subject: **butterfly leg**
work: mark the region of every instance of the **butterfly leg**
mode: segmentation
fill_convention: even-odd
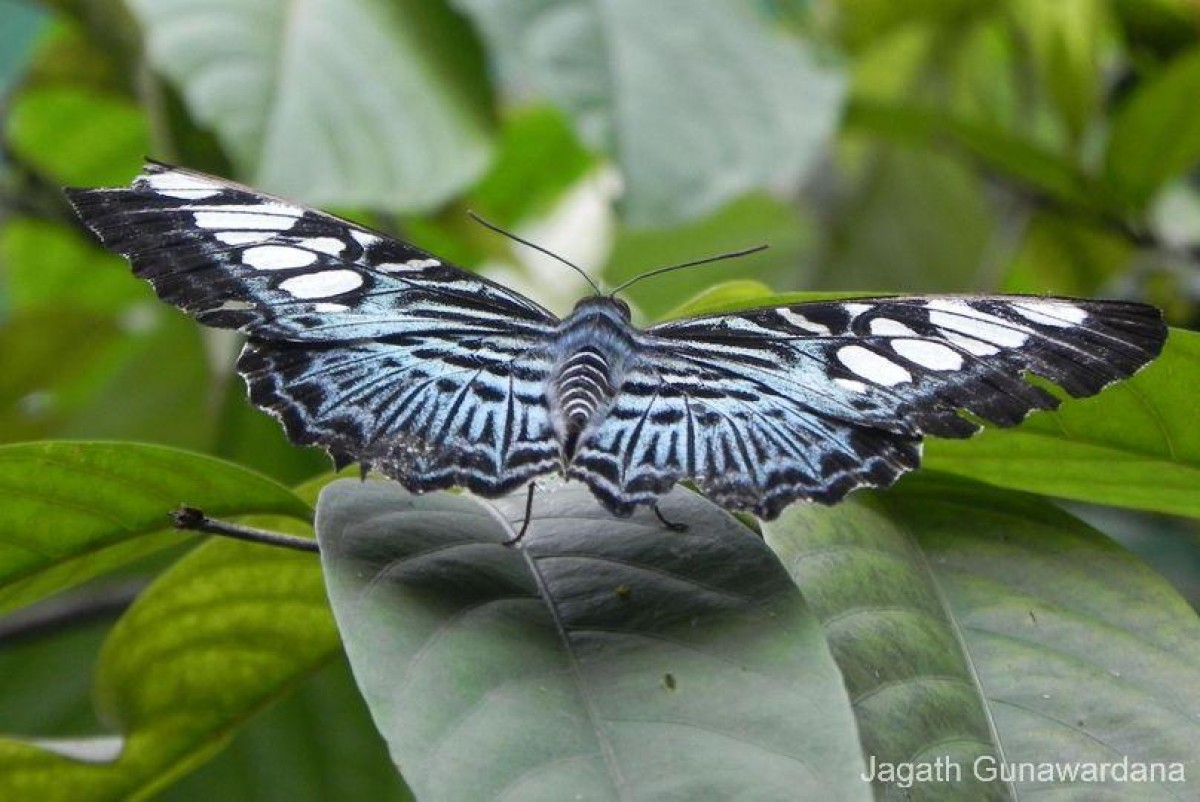
[[[536,483],[531,482],[529,486],[524,515],[524,521],[520,530],[515,536],[503,542],[504,546],[514,546],[525,536],[531,521],[531,517],[534,494],[536,489]]]
[[[664,516],[657,503],[652,505],[652,510],[661,523],[669,530],[675,532],[684,532],[688,530],[688,525],[684,523],[670,521]]]

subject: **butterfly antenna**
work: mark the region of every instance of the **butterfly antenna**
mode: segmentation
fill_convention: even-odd
[[[684,263],[657,268],[637,275],[620,284],[608,294],[610,298],[635,283],[645,279],[665,273],[720,261],[742,257],[766,250],[769,246],[765,244],[738,250]]]
[[[565,258],[496,225],[484,219],[471,210],[466,213],[476,222],[493,231],[554,259],[578,272],[591,286],[597,296],[603,295],[600,288],[584,270]]]

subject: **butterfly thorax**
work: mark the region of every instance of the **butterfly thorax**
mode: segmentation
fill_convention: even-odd
[[[548,385],[548,399],[552,423],[560,443],[564,460],[569,461],[574,454],[582,433],[602,419],[619,387],[628,357],[635,348],[635,331],[629,321],[629,308],[622,302],[604,297],[594,297],[579,302],[573,312],[562,321],[554,343],[555,363]]]

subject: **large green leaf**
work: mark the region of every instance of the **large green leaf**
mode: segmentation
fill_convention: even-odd
[[[865,755],[879,762],[933,761],[943,756],[963,764],[962,783],[876,784],[887,799],[1007,799],[1049,795],[1057,799],[1193,799],[1200,757],[1200,619],[1160,576],[1092,529],[1041,500],[942,477],[909,477],[894,491],[858,496],[836,507],[793,506],[778,520],[764,525],[765,538],[786,565],[821,621],[854,703]],[[1018,782],[1012,786],[978,781],[971,766],[977,758],[985,770],[1000,756],[1009,763],[1160,763],[1186,774],[1189,784],[1130,782]]]
[[[365,206],[394,210],[421,210],[446,200],[479,176],[490,158],[489,126],[479,88],[483,83],[481,60],[468,30],[439,4],[412,0],[313,0],[303,3],[276,0],[230,3],[220,0],[132,0],[129,4],[145,30],[150,60],[178,86],[196,120],[215,129],[247,180],[257,186],[316,204]]]
[[[568,0],[453,0],[474,18],[490,45],[504,79],[517,91],[530,86],[568,111],[586,140],[611,155],[624,173],[628,219],[641,224],[664,225],[702,216],[741,194],[758,189],[792,189],[805,174],[832,133],[838,114],[844,81],[836,71],[819,66],[801,42],[785,39],[743,5],[724,0],[697,3],[686,0]]]
[[[1200,418],[1200,399],[1194,389],[1200,385],[1200,334],[1173,328],[1163,354],[1145,371],[1091,399],[1067,400],[1058,412],[1036,414],[1017,428],[1005,430],[990,428],[970,440],[931,440],[927,445],[925,464],[931,468],[977,478],[996,485],[1084,501],[1200,517],[1200,429],[1195,424]]]
[[[1159,74],[1148,80],[1127,100],[1114,118],[1106,158],[1106,173],[1110,182],[1123,191],[1130,202],[1138,207],[1146,203],[1168,181],[1181,175],[1200,161],[1200,110],[1190,100],[1200,94],[1200,49],[1194,48],[1178,58]]]
[[[255,712],[292,691],[297,683],[335,658],[341,652],[322,588],[320,564],[314,555],[222,540],[205,544],[176,563],[153,584],[123,616],[105,643],[97,671],[96,695],[107,735],[62,739],[0,739],[0,798],[67,801],[145,799],[212,756]],[[287,528],[287,522],[274,521],[271,528]]]
[[[754,533],[700,498],[679,489],[666,498],[665,514],[689,521],[687,533],[666,532],[647,510],[630,519],[615,519],[596,504],[586,489],[569,485],[536,500],[531,528],[519,548],[502,545],[523,518],[524,499],[510,497],[491,506],[471,497],[446,494],[411,496],[394,484],[345,481],[327,487],[318,504],[317,524],[331,600],[359,684],[406,780],[421,799],[700,799],[737,797],[752,789],[756,798],[862,799],[866,792],[846,698],[825,646],[796,589]]]
[[[170,527],[168,514],[182,503],[200,507],[214,515],[273,513],[305,518],[310,508],[289,490],[255,473],[212,458],[161,447],[138,444],[49,442],[0,446],[0,610],[16,607],[114,568],[151,551],[178,542],[179,534],[152,535]]]

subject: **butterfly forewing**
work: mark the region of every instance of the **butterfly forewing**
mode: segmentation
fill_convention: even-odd
[[[108,247],[130,258],[136,274],[150,281],[160,296],[208,325],[239,329],[250,337],[239,363],[254,401],[280,418],[294,442],[325,445],[338,461],[371,463],[416,491],[459,484],[495,496],[555,467],[557,452],[540,392],[547,371],[545,342],[558,320],[531,301],[406,244],[340,219],[201,174],[150,162],[130,189],[69,190],[75,209]]]

